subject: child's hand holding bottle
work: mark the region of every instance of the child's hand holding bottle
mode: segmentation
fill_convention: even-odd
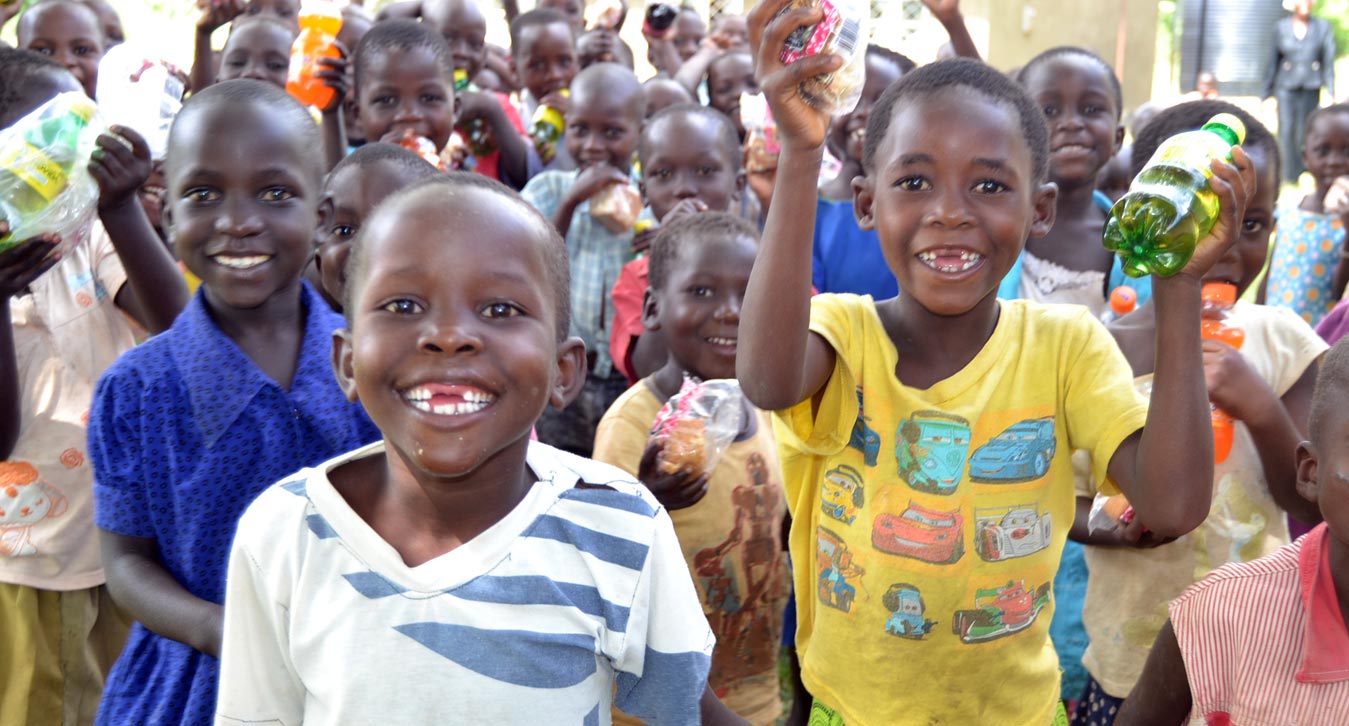
[[[153,164],[148,144],[142,136],[131,128],[122,126],[112,126],[96,140],[97,148],[92,152],[88,170],[98,186],[99,192],[98,208],[102,211],[130,204],[138,204],[138,192],[150,176]]]
[[[40,277],[60,261],[60,237],[52,233],[47,233],[27,240],[0,252],[0,304],[7,304],[9,299],[24,292],[31,283]],[[0,219],[0,236],[7,235],[9,231],[9,225]]]
[[[318,59],[316,64],[320,69],[313,75],[326,87],[332,90],[331,100],[319,110],[322,114],[336,116],[342,112],[343,103],[349,91],[348,82],[348,64],[349,52],[340,41],[334,41],[332,46],[337,52],[337,57],[322,57]]]
[[[800,93],[801,85],[812,78],[838,70],[843,64],[843,59],[835,55],[810,55],[801,57],[786,66],[781,59],[781,52],[788,38],[795,30],[820,22],[824,16],[822,9],[798,7],[782,12],[793,0],[764,0],[752,10],[748,18],[750,44],[755,56],[756,77],[776,122],[779,142],[784,151],[813,152],[822,148],[832,119],[829,114],[807,103]]]
[[[1210,164],[1214,175],[1210,180],[1210,186],[1219,199],[1219,216],[1209,234],[1197,242],[1192,258],[1174,277],[1187,277],[1196,282],[1202,280],[1204,274],[1218,262],[1239,237],[1247,203],[1256,186],[1255,171],[1249,158],[1239,145],[1231,148],[1232,163],[1216,160]],[[1168,279],[1154,276],[1154,286]]]

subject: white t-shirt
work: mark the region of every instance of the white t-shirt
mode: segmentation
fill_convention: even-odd
[[[618,469],[531,442],[526,461],[539,480],[515,509],[481,535],[445,554],[412,568],[352,510],[330,483],[327,473],[345,463],[384,452],[382,441],[302,471],[265,491],[241,518],[229,566],[217,724],[353,724],[374,723],[609,724],[611,703],[654,724],[697,724],[714,640],[689,576],[669,517],[647,490]]]

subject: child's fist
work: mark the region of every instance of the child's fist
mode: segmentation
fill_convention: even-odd
[[[56,251],[60,242],[59,236],[49,233],[32,238],[0,253],[0,300],[7,300],[25,291],[29,285],[62,259],[60,253]],[[9,224],[0,220],[0,235],[9,234]]]
[[[204,33],[210,33],[244,13],[246,6],[246,0],[208,0],[202,7],[202,13],[197,22],[198,31]]]
[[[1215,160],[1210,164],[1214,175],[1210,180],[1210,186],[1220,201],[1219,216],[1210,233],[1198,242],[1189,263],[1175,276],[1201,280],[1203,276],[1226,252],[1240,235],[1246,206],[1256,186],[1255,172],[1249,158],[1239,146],[1233,146],[1231,163]]]
[[[580,171],[569,195],[579,202],[589,199],[602,189],[613,184],[626,184],[630,183],[629,177],[615,167],[607,164],[596,164],[584,168]]]
[[[91,155],[89,170],[99,188],[99,199],[98,206],[100,210],[115,208],[124,204],[136,202],[139,189],[149,178],[152,168],[152,158],[146,141],[141,135],[128,127],[111,126],[108,133],[100,135],[96,141],[97,147]]]
[[[1251,407],[1265,408],[1271,405],[1282,405],[1268,385],[1235,348],[1221,341],[1205,340],[1202,345],[1202,351],[1205,379],[1210,401],[1228,414],[1239,420],[1248,421],[1252,415],[1260,412]]]
[[[658,464],[665,440],[656,440],[649,442],[640,462],[637,477],[666,509],[671,511],[688,507],[694,505],[706,495],[708,487],[708,475],[703,472],[678,471],[672,474],[665,473]]]
[[[748,18],[750,43],[755,59],[756,78],[773,113],[781,146],[798,150],[814,150],[823,146],[831,121],[830,115],[806,102],[799,91],[802,84],[812,78],[838,70],[843,64],[843,59],[836,55],[815,55],[798,58],[789,65],[783,65],[781,53],[789,35],[798,29],[808,27],[823,20],[823,11],[817,7],[811,8],[795,7],[782,12],[793,0],[764,0],[752,10]]]
[[[339,42],[334,42],[333,46],[339,54],[337,57],[320,57],[316,64],[321,68],[313,75],[334,92],[332,98],[328,104],[319,111],[325,114],[334,114],[341,111],[343,102],[349,90],[347,80],[348,52],[344,45]]]

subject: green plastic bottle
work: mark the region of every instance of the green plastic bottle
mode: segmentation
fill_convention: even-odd
[[[1244,142],[1246,130],[1241,120],[1231,114],[1217,114],[1199,130],[1176,134],[1162,143],[1147,164],[1132,182],[1128,193],[1112,207],[1104,232],[1104,246],[1121,256],[1123,271],[1132,278],[1151,274],[1165,277],[1174,275],[1188,263],[1197,244],[1213,227],[1219,213],[1219,199],[1208,185],[1212,174],[1210,164],[1213,159],[1231,160],[1231,147]]]
[[[11,228],[10,233],[0,238],[0,251],[4,251],[43,231],[43,216],[47,209],[66,188],[76,164],[87,163],[87,158],[80,158],[79,144],[82,131],[88,125],[96,110],[94,103],[82,95],[74,92],[60,95],[33,114],[22,119],[11,129],[16,132],[0,150],[0,218],[7,220]]]

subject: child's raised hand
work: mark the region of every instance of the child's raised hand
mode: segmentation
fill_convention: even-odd
[[[667,224],[679,218],[705,212],[709,209],[706,204],[700,200],[695,198],[687,198],[682,200],[669,210],[661,221],[662,224]]]
[[[959,0],[921,0],[937,21],[944,21],[959,17],[960,13]]]
[[[202,7],[202,13],[197,22],[198,31],[204,33],[211,33],[244,13],[247,4],[247,0],[209,0]]]
[[[559,91],[555,91],[546,95],[540,102],[541,105],[548,106],[557,110],[565,117],[569,113],[571,105],[571,100],[570,96]]]
[[[1214,159],[1211,165],[1213,176],[1210,181],[1210,186],[1220,200],[1219,217],[1208,235],[1199,241],[1189,262],[1175,277],[1188,276],[1198,281],[1220,259],[1238,238],[1241,232],[1241,224],[1248,201],[1256,186],[1254,167],[1245,152],[1237,145],[1232,150],[1232,163]]]
[[[148,144],[142,136],[130,128],[122,126],[111,126],[108,133],[101,134],[96,141],[97,147],[91,155],[89,170],[99,188],[99,199],[98,206],[100,210],[115,208],[128,203],[136,203],[138,191],[150,177],[153,164]]]
[[[333,46],[339,53],[338,57],[320,57],[316,64],[321,68],[313,75],[334,91],[332,99],[325,107],[319,110],[325,114],[335,114],[341,112],[344,100],[349,91],[347,79],[347,70],[349,53],[342,43],[334,41]]]
[[[664,440],[656,440],[648,443],[640,462],[637,477],[652,493],[661,505],[671,511],[691,506],[701,500],[707,493],[709,476],[705,473],[680,471],[673,474],[667,474],[658,466],[659,456],[664,447]]]
[[[605,187],[615,184],[625,184],[630,183],[629,177],[617,168],[607,164],[596,164],[583,168],[580,172],[568,195],[578,202],[588,199]]]
[[[824,13],[819,7],[809,8],[795,7],[782,12],[792,0],[764,0],[753,9],[748,17],[750,44],[755,57],[756,78],[773,113],[781,146],[785,149],[812,151],[823,146],[831,121],[830,115],[808,103],[800,95],[800,86],[808,79],[837,70],[843,65],[843,59],[836,55],[816,55],[799,58],[786,66],[781,60],[781,52],[788,37],[793,31],[820,22]]]
[[[52,233],[47,233],[30,239],[0,253],[0,300],[7,300],[25,291],[30,284],[61,260],[61,255],[56,250],[60,242],[60,237]],[[8,234],[9,226],[7,222],[0,221],[0,234]]]
[[[1220,341],[1206,340],[1201,343],[1205,378],[1210,401],[1237,420],[1250,421],[1262,411],[1251,408],[1263,409],[1271,405],[1282,405],[1264,380],[1235,348]]]

